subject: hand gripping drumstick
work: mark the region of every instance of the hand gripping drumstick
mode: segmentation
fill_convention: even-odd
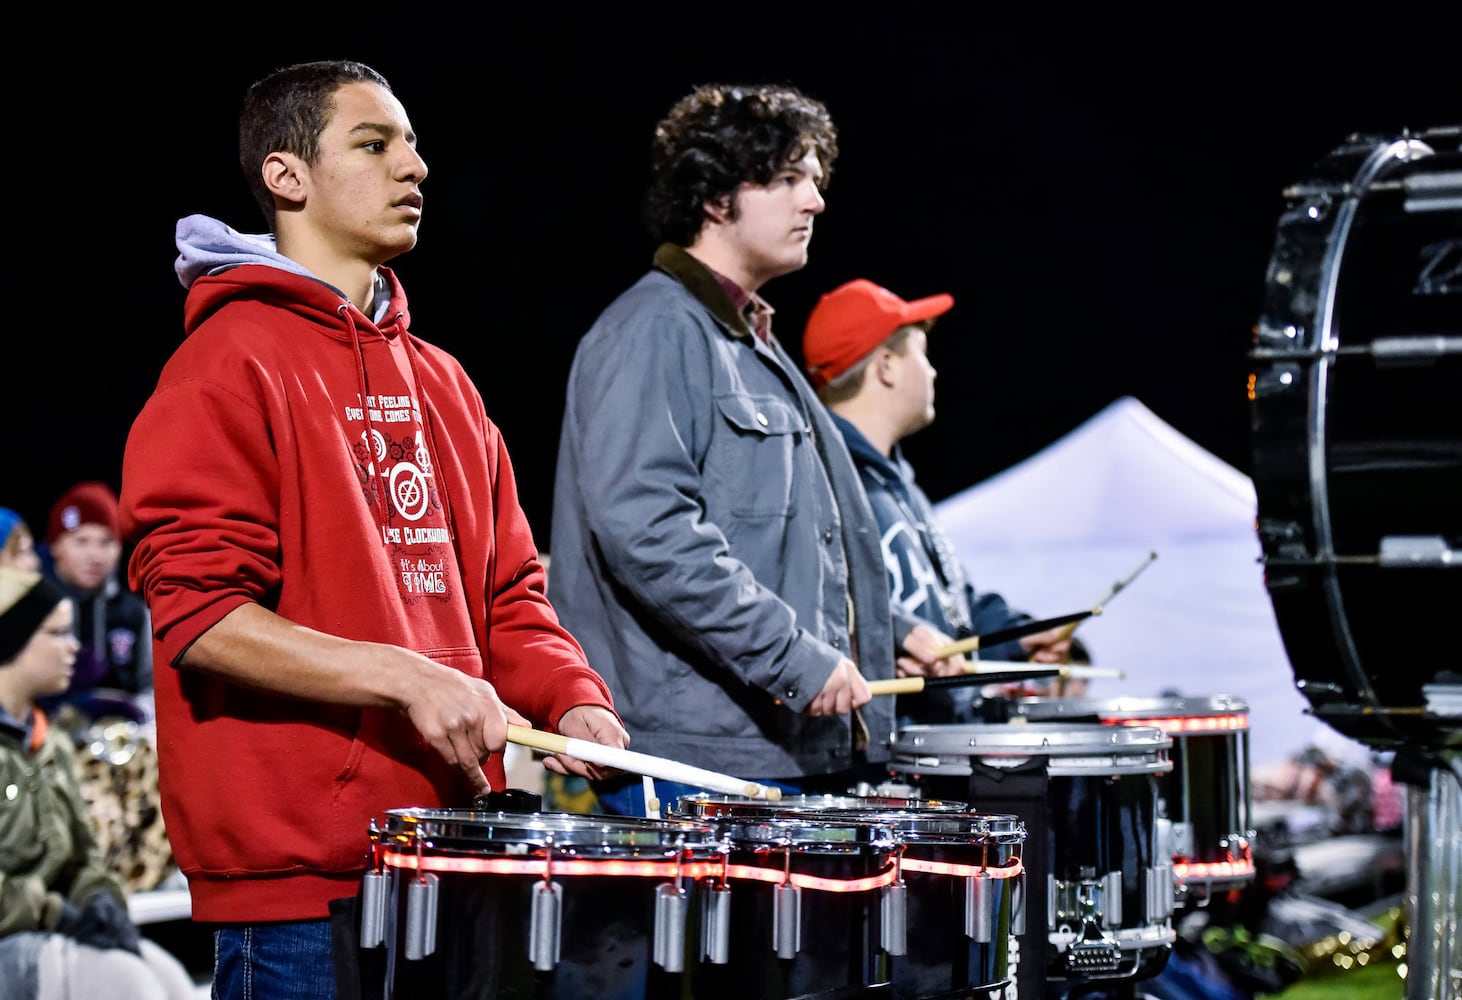
[[[982,636],[973,636],[953,642],[936,650],[933,657],[939,659],[980,649],[982,645],[995,645],[1062,625],[1078,623],[1087,618],[1102,613],[1102,608],[1098,606],[1088,610],[1041,620],[1037,620],[986,634]]]
[[[664,780],[682,783],[724,794],[776,801],[781,799],[781,789],[637,752],[612,747],[510,724],[507,728],[508,742]]]

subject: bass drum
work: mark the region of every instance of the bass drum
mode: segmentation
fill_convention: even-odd
[[[1462,382],[1462,125],[1391,135],[1353,135],[1286,191],[1254,339],[1250,385],[1254,473],[1265,580],[1296,683],[1318,717],[1341,733],[1376,747],[1446,746],[1459,728],[1428,705],[1428,685],[1448,682],[1440,672],[1455,668],[1456,656],[1438,653],[1434,637],[1462,604],[1462,410],[1456,393]]]

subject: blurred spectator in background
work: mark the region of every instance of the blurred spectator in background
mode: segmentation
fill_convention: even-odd
[[[6,565],[32,572],[38,572],[41,567],[41,562],[35,546],[34,536],[25,520],[15,511],[9,508],[0,507],[0,565]]]
[[[5,797],[0,813],[0,994],[9,1000],[73,997],[142,998],[164,1000],[193,996],[192,980],[178,960],[155,943],[142,938],[127,909],[123,888],[97,851],[92,818],[81,794],[78,764],[70,739],[53,728],[36,699],[66,688],[79,647],[72,630],[74,607],[59,586],[37,573],[0,566],[0,781]]]
[[[118,499],[112,488],[103,482],[87,481],[68,488],[50,509],[42,555],[44,573],[75,603],[75,632],[81,644],[70,686],[62,695],[43,701],[43,707],[69,729],[78,730],[99,718],[117,717],[140,723],[152,718],[152,652],[150,616],[143,600],[124,585],[118,572],[122,554]],[[68,710],[80,715],[81,719],[66,718]]]
[[[1388,757],[1325,726],[1318,728],[1310,744],[1286,760],[1254,767],[1252,782],[1255,801],[1301,805],[1319,808],[1325,814],[1324,832],[1330,834],[1352,834],[1394,831],[1400,829],[1404,807],[1402,793],[1392,781]]]

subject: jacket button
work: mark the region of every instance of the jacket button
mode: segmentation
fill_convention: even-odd
[[[764,427],[768,426],[768,418],[761,412],[756,412],[755,418],[760,425]]]
[[[794,687],[788,687],[783,694],[786,699],[795,699],[798,693],[797,689]]]
[[[824,532],[824,542],[830,544],[833,538],[833,533],[831,528],[827,528]]]

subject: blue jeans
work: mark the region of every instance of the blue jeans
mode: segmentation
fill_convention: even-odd
[[[331,1000],[335,995],[335,974],[330,919],[222,927],[215,931],[215,966],[212,993],[213,1000]]]

